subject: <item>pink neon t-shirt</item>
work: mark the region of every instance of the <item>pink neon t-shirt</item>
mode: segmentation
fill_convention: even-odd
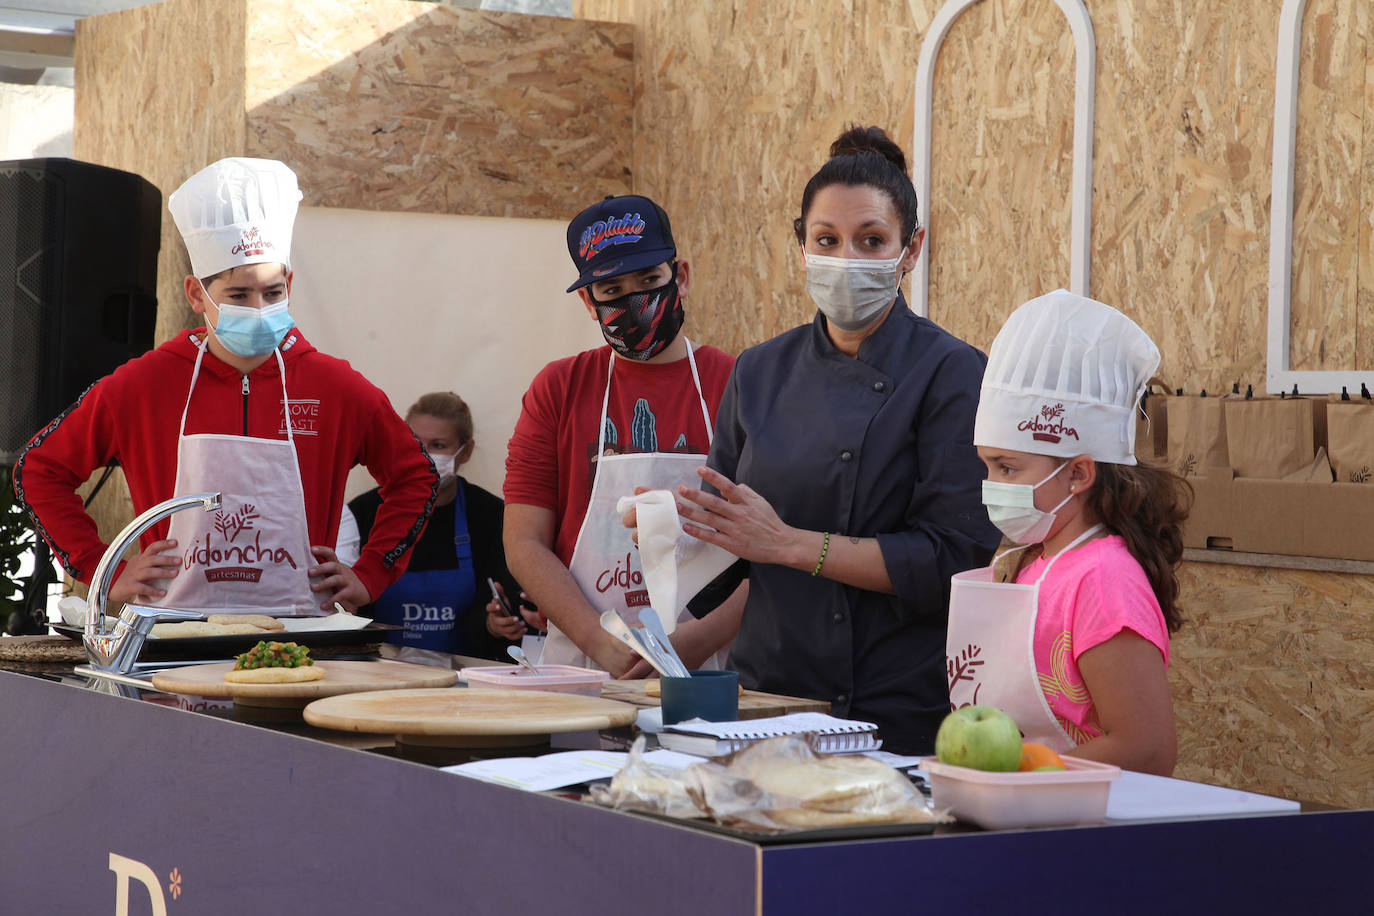
[[[1077,745],[1104,734],[1076,663],[1080,655],[1128,628],[1160,649],[1167,669],[1169,658],[1169,642],[1166,621],[1145,573],[1120,536],[1112,535],[1090,541],[1060,555],[1041,584],[1034,640],[1034,652],[1038,678],[1053,713]],[[1017,584],[1034,584],[1044,572],[1048,560],[1040,556],[1017,576]]]

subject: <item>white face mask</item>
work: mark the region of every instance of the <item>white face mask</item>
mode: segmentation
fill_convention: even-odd
[[[804,257],[806,266],[806,289],[819,309],[831,324],[843,330],[853,332],[866,328],[896,297],[899,278],[898,266],[902,257],[887,259],[847,259],[805,253]]]
[[[982,485],[982,501],[987,509],[990,520],[1013,542],[1019,545],[1035,544],[1043,541],[1053,527],[1057,512],[1075,495],[1071,491],[1061,502],[1048,512],[1037,509],[1034,504],[1034,491],[1056,475],[1066,466],[1065,461],[1042,480],[1034,485],[1009,483],[985,480]]]
[[[439,476],[439,481],[441,486],[445,485],[456,477],[455,460],[456,454],[448,454],[430,453],[430,457]]]

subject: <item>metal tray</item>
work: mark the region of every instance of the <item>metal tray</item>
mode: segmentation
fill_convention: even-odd
[[[963,832],[954,829],[957,825],[928,822],[860,824],[818,828],[803,828],[774,832],[742,826],[728,826],[704,819],[685,819],[631,809],[622,809],[620,813],[642,816],[688,828],[706,831],[762,845],[827,842],[909,836],[929,835],[938,832]],[[596,804],[588,798],[586,804]]]
[[[355,655],[360,647],[381,645],[390,633],[404,630],[404,627],[373,622],[362,628],[288,633],[280,631],[257,634],[233,634],[218,636],[163,638],[148,638],[139,656],[140,660],[212,659],[227,658],[249,650],[263,639],[295,642],[314,650],[343,650]],[[63,623],[53,623],[49,625],[54,631],[80,643],[84,634],[84,628]],[[317,657],[328,656],[326,652],[315,652]]]

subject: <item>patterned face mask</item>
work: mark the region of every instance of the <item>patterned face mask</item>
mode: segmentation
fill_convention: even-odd
[[[675,340],[685,318],[683,306],[676,282],[677,266],[674,261],[670,280],[664,285],[649,291],[629,293],[607,301],[592,300],[603,335],[610,346],[621,356],[638,361],[647,361],[661,352]]]

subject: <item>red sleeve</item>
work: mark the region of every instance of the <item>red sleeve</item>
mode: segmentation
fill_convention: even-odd
[[[558,360],[548,365],[537,374],[522,399],[522,409],[508,446],[506,473],[503,490],[506,503],[534,505],[557,512],[559,508],[559,455],[558,432],[562,420],[561,411],[562,398],[557,394],[568,388],[571,360]]]
[[[36,521],[38,531],[71,577],[87,584],[108,545],[103,542],[92,518],[87,514],[77,490],[95,470],[113,459],[117,450],[114,412],[107,403],[118,384],[109,376],[89,389],[75,404],[37,433],[26,446],[14,468],[14,490],[19,500]]]
[[[432,464],[407,424],[397,414],[381,391],[366,383],[373,393],[374,409],[364,432],[361,461],[379,484],[382,501],[359,559],[352,568],[374,599],[404,573],[411,552],[429,519],[438,490],[438,479]]]

